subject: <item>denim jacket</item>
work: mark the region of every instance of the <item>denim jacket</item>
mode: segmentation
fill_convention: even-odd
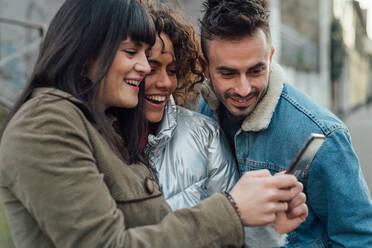
[[[287,248],[301,247],[344,247],[351,248],[372,247],[372,201],[357,158],[351,143],[351,139],[347,127],[337,117],[323,107],[318,105],[306,95],[290,85],[285,84],[280,67],[273,63],[273,69],[270,76],[269,87],[265,96],[250,115],[245,118],[240,129],[236,132],[234,137],[235,153],[241,173],[248,171],[260,169],[267,169],[274,173],[285,170],[310,133],[319,133],[326,136],[325,141],[312,162],[308,171],[300,179],[304,184],[309,212],[307,219],[294,231],[289,234]],[[202,88],[202,97],[199,103],[198,111],[207,115],[216,117],[219,103],[210,86],[205,84]]]

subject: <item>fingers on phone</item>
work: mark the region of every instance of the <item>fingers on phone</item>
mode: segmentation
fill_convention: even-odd
[[[294,187],[290,189],[278,189],[275,193],[274,198],[273,196],[274,201],[288,202],[292,200],[298,193],[298,189],[295,187]]]
[[[300,193],[299,195],[295,197],[292,201],[289,202],[288,217],[291,218],[297,218],[297,217],[305,215],[306,218],[308,211],[308,209],[306,203],[306,197],[304,193]]]
[[[286,171],[285,169],[284,171],[282,171],[275,173],[275,176],[285,175]]]
[[[289,203],[289,209],[293,209],[300,205],[305,203],[306,201],[306,196],[305,194],[301,192],[301,193],[295,196]]]
[[[288,203],[286,202],[278,202],[277,204],[277,208],[275,212],[287,211],[288,209]]]
[[[270,171],[266,169],[263,169],[261,170],[250,171],[243,174],[245,175],[243,176],[248,177],[264,177],[271,176],[271,175]]]
[[[275,186],[279,188],[290,188],[295,187],[298,181],[297,180],[293,175],[289,175],[283,174],[285,175],[280,175],[273,177],[273,183],[275,183]]]
[[[308,208],[306,204],[304,203],[292,209],[288,212],[288,218],[292,219],[297,218],[305,219],[307,217],[308,213]]]

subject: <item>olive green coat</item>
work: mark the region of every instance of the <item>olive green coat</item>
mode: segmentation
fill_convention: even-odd
[[[37,248],[48,247],[206,247],[242,246],[243,242],[243,230],[238,215],[223,194],[216,194],[192,209],[185,209],[173,212],[163,198],[156,183],[150,179],[150,171],[143,165],[126,165],[116,156],[94,126],[86,117],[77,105],[78,101],[62,91],[47,88],[34,91],[34,97],[24,104],[11,121],[7,127],[0,144],[0,195],[10,227],[14,242],[17,247]],[[61,99],[57,95],[71,98],[55,101],[50,100]]]

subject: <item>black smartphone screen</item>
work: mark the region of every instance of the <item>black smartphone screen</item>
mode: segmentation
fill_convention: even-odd
[[[308,170],[311,163],[317,152],[323,143],[325,138],[325,136],[321,134],[318,134],[312,133],[298,152],[294,158],[291,162],[287,170],[286,174],[292,174],[298,178],[304,171]]]

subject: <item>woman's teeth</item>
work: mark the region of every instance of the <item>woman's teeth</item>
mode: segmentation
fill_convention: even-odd
[[[164,96],[146,96],[146,100],[147,99],[154,102],[160,103],[165,101],[166,99],[166,97]]]
[[[140,85],[140,81],[132,80],[125,80],[126,83],[130,85],[138,87]]]

